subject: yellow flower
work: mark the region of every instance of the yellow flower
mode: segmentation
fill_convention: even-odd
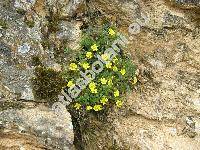
[[[95,93],[96,94],[97,93],[97,89],[93,88],[95,89],[90,89],[91,91],[91,93]]]
[[[106,61],[110,58],[109,57],[107,53],[103,54],[101,56],[104,61]]]
[[[110,28],[108,32],[110,36],[111,34],[111,36],[115,35],[115,31],[114,30]]]
[[[89,65],[86,61],[86,63],[81,64],[84,69],[86,70],[91,67]]]
[[[112,80],[113,79],[109,79],[108,82],[109,87],[110,86],[113,85]]]
[[[118,71],[118,70],[117,66],[113,66],[113,71]]]
[[[76,103],[74,106],[75,109],[76,107],[76,110],[80,109],[81,105],[82,104]]]
[[[93,82],[92,81],[89,85],[89,87],[91,91],[91,93],[97,93],[96,84]]]
[[[91,47],[91,48],[93,51],[97,51],[98,50],[98,46],[95,44],[94,43]]]
[[[109,100],[105,97],[103,97],[100,101],[104,106],[108,101]]]
[[[134,77],[132,84],[133,84],[133,85],[137,83],[137,77]]]
[[[87,59],[88,57],[89,59],[93,57],[93,56],[92,52],[87,52],[86,55]]]
[[[89,88],[92,89],[96,88],[96,84],[93,82],[92,82],[89,84]]]
[[[109,62],[106,64],[106,68],[112,68],[112,64],[113,63]]]
[[[108,81],[104,78],[102,78],[100,79],[102,84],[106,84],[107,82]]]
[[[75,86],[76,85],[72,82],[74,81],[69,81],[67,85],[69,87]]]
[[[74,63],[71,63],[69,67],[70,70],[77,70],[78,66]]]
[[[122,101],[118,100],[117,101],[116,103],[117,107],[121,107],[122,105]]]
[[[87,111],[91,111],[89,110],[93,109],[92,106],[87,106],[86,109]]]
[[[123,75],[125,75],[126,71],[125,69],[121,69],[120,73]]]
[[[116,90],[114,93],[114,97],[118,97],[119,95],[119,90]]]
[[[116,57],[112,60],[114,64],[115,63],[118,62],[118,58]]]
[[[92,108],[96,111],[98,111],[102,110],[102,105],[96,105]]]

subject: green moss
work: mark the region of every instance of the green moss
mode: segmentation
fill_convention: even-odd
[[[36,67],[35,72],[35,78],[32,78],[33,92],[36,99],[37,100],[45,100],[50,103],[56,101],[57,99],[57,97],[65,83],[61,75],[57,72],[52,69],[50,69],[42,67]]]
[[[6,10],[10,10],[8,9],[13,8],[13,1],[11,0],[5,0],[1,1],[1,6],[5,8]]]
[[[60,13],[59,12],[53,13],[52,9],[51,11],[50,9],[50,16],[47,17],[48,21],[48,29],[50,33],[55,32],[57,32],[59,29],[59,25],[58,27],[60,18]]]
[[[18,9],[16,10],[18,14],[23,15],[25,15],[26,11],[22,9]]]
[[[33,56],[31,61],[31,65],[36,66],[42,66],[42,62],[41,62],[39,57],[37,56]]]
[[[4,28],[2,29],[7,29],[8,27],[8,25],[6,21],[0,18],[0,27]]]
[[[33,28],[35,24],[35,22],[34,21],[30,21],[26,20],[25,22],[26,24],[29,28]]]
[[[0,107],[1,105],[0,110],[1,111],[9,109],[20,109],[24,108],[24,105],[20,103],[8,101],[3,101],[5,102],[0,102]]]
[[[65,39],[63,39],[62,41],[61,39],[59,46],[55,46],[55,44],[53,48],[54,52],[54,56],[58,63],[59,61],[60,65],[61,63],[65,62],[65,59],[69,59],[70,57],[72,58],[73,56],[72,55],[75,53],[71,50],[67,52],[69,53],[65,53],[65,48],[67,47],[68,43],[69,42]]]
[[[48,39],[43,39],[42,43],[41,43],[43,48],[46,49],[50,48],[50,43]]]

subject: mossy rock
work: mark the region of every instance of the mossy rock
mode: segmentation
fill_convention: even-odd
[[[17,9],[16,12],[21,15],[25,15],[26,13],[26,11],[22,9]]]
[[[35,71],[35,75],[36,77],[31,79],[32,83],[34,96],[36,99],[37,100],[45,101],[51,103],[56,101],[59,93],[60,93],[61,90],[65,83],[64,80],[59,72],[54,71],[53,69],[42,67],[38,66],[40,67],[36,67]]]
[[[0,18],[0,27],[4,29],[7,29],[8,27],[8,25],[6,21]]]
[[[26,20],[25,22],[26,24],[29,28],[33,28],[35,24],[35,22],[34,21],[30,21]]]
[[[20,109],[24,108],[24,105],[22,103],[9,101],[2,101],[4,102],[0,102],[0,107],[1,105],[0,110],[1,111],[9,109]]]
[[[39,57],[40,56],[33,56],[31,60],[31,65],[36,66],[42,66],[42,63]]]

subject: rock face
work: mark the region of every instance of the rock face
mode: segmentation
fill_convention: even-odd
[[[198,150],[200,145],[200,38],[200,4],[198,0],[126,0],[92,0],[88,1],[78,0],[14,0],[4,0],[0,2],[0,105],[0,149],[32,149],[36,150],[45,149],[74,149],[73,144],[73,130],[70,114],[66,111],[63,118],[57,118],[48,105],[42,101],[36,101],[33,94],[32,84],[30,80],[34,75],[35,68],[39,66],[51,68],[58,72],[63,70],[64,64],[70,59],[71,55],[65,54],[63,50],[67,47],[73,49],[77,49],[81,33],[80,27],[87,22],[93,22],[92,13],[97,13],[113,22],[117,27],[119,32],[127,36],[129,43],[126,49],[131,55],[139,70],[138,81],[133,92],[128,94],[126,100],[122,109],[115,109],[108,114],[106,121],[99,120],[95,117],[91,115],[86,120],[89,124],[85,126],[80,125],[83,148],[88,150],[113,149],[126,149],[133,150],[140,149],[144,150],[148,149],[153,150],[161,149],[166,150]],[[128,27],[133,23],[139,22],[140,26],[140,31],[133,35],[128,32]],[[147,16],[148,22],[144,23],[143,16]]]
[[[30,105],[30,106],[20,110],[11,109],[5,110],[0,113],[1,133],[3,137],[0,144],[8,149],[14,146],[21,148],[28,149],[26,146],[29,146],[28,142],[31,141],[30,147],[37,145],[39,150],[40,149],[50,148],[55,149],[73,149],[73,128],[70,115],[67,111],[62,114],[64,115],[59,118],[47,107],[42,105],[36,107]],[[7,144],[6,139],[12,140],[12,143]],[[15,143],[15,137],[18,142]],[[30,139],[34,138],[34,140]]]
[[[50,68],[59,73],[62,69],[62,62],[65,62],[67,57],[64,53],[64,48],[69,45],[73,48],[78,45],[76,43],[80,36],[80,22],[75,20],[72,22],[68,19],[62,19],[63,16],[71,16],[73,11],[75,10],[81,1],[76,1],[70,2],[67,0],[58,1],[32,0],[28,1],[24,0],[4,0],[0,2],[0,127],[1,131],[0,132],[0,149],[6,150],[7,149],[35,149],[65,149],[63,150],[73,149],[73,141],[74,137],[71,117],[67,111],[64,114],[63,118],[58,118],[44,100],[36,100],[33,94],[33,88],[31,80],[34,76],[34,71],[36,67]],[[48,101],[53,101],[50,97]]]
[[[1,133],[1,149],[4,150],[8,150],[25,149],[33,149],[44,150],[45,148],[45,147],[39,144],[34,136],[30,136],[21,134],[17,134],[12,132],[9,132],[5,133]]]
[[[106,1],[108,0],[98,1],[91,1],[91,5],[115,21],[121,32],[129,38],[129,44],[127,50],[132,56],[140,71],[134,92],[127,95],[127,99],[122,109],[115,112],[110,113],[109,118],[110,124],[99,123],[96,128],[96,132],[93,134],[98,144],[92,142],[93,137],[86,143],[90,143],[86,149],[108,149],[114,145],[122,149],[150,149],[155,150],[160,149],[187,150],[192,149],[197,150],[200,145],[200,131],[199,124],[200,120],[199,116],[200,112],[200,48],[200,34],[199,21],[200,17],[199,11],[200,9],[198,1],[145,1],[139,0],[135,1]],[[128,32],[128,28],[131,23],[135,23],[138,19],[142,21],[141,14],[145,14],[149,18],[149,22],[141,26],[140,32],[130,38],[131,34]],[[89,135],[85,135],[87,140]],[[96,125],[96,122],[91,121]],[[100,127],[101,131],[98,130]]]

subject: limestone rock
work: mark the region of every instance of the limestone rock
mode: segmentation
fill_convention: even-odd
[[[166,0],[158,1],[145,1],[141,0],[133,1],[122,1],[118,0],[108,1],[107,0],[99,1],[91,1],[90,5],[101,11],[105,15],[113,19],[118,27],[118,31],[125,35],[129,40],[129,44],[127,50],[131,55],[140,72],[138,76],[138,81],[133,92],[128,94],[123,108],[110,113],[109,117],[110,121],[111,130],[107,131],[106,125],[102,124],[97,125],[96,130],[103,128],[104,130],[93,135],[98,144],[94,144],[96,149],[103,149],[107,148],[109,142],[121,149],[150,149],[154,150],[161,149],[185,150],[192,149],[197,150],[200,145],[199,140],[199,108],[200,97],[199,92],[200,86],[200,51],[199,16],[196,12],[200,4],[196,1],[181,1],[171,2]],[[127,31],[131,23],[135,23],[139,20],[143,23],[142,14],[149,18],[149,23],[141,24],[140,32],[134,35]],[[185,12],[186,6],[191,8]],[[87,149],[93,149],[88,144]],[[90,139],[87,143],[92,143]],[[105,137],[107,142],[104,141]],[[84,137],[87,139],[87,135]]]
[[[73,128],[70,115],[67,111],[63,112],[63,116],[58,117],[54,112],[47,107],[43,105],[37,106],[39,107],[30,106],[26,108],[20,110],[10,109],[0,112],[0,121],[2,130],[1,133],[4,138],[5,135],[5,137],[13,142],[13,138],[17,137],[18,136],[20,137],[19,142],[16,146],[20,146],[20,143],[22,144],[21,147],[26,146],[27,142],[28,141],[24,141],[24,137],[25,139],[29,138],[29,136],[34,137],[34,140],[37,141],[38,145],[43,145],[43,147],[46,147],[51,148],[55,147],[58,149],[67,149],[65,148],[72,149],[73,147],[73,138],[74,140]],[[5,138],[1,139],[2,145],[8,147],[9,145],[12,146],[12,143],[8,143],[2,141],[6,140],[4,139]],[[13,131],[14,133],[13,137],[10,135]],[[34,141],[30,146],[34,145]],[[28,137],[26,138],[27,135]]]

